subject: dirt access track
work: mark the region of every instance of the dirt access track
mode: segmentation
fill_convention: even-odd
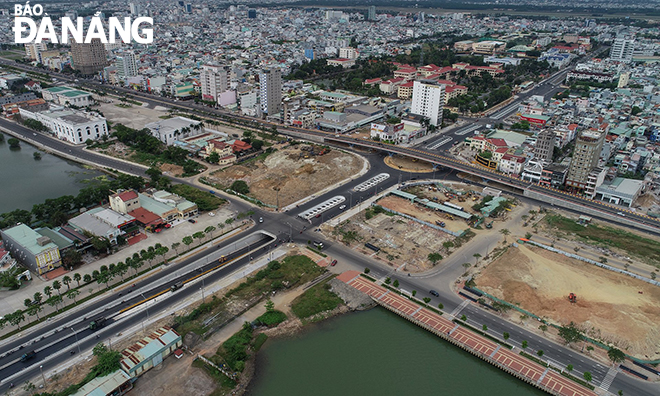
[[[524,245],[517,247],[509,247],[505,253],[485,268],[476,278],[477,287],[493,295],[541,317],[546,317],[559,324],[567,324],[573,321],[591,337],[614,343],[628,354],[644,359],[660,359],[660,288],[639,280],[613,272],[540,248]],[[568,301],[569,292],[577,294],[577,303],[573,304]]]
[[[275,188],[279,188],[279,207],[286,206],[356,174],[362,169],[363,161],[356,155],[333,149],[327,154],[304,157],[308,152],[300,149],[308,145],[300,144],[279,150],[271,154],[263,160],[259,159],[231,166],[225,169],[213,173],[207,178],[211,182],[227,188],[236,180],[244,180],[248,185],[250,191],[249,195],[267,204],[277,205],[277,192]],[[321,149],[316,145],[314,151],[317,152]]]

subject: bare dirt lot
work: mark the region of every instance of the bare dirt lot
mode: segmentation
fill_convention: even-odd
[[[395,196],[389,195],[378,201],[377,204],[389,209],[408,215],[412,216],[420,220],[433,224],[437,221],[445,222],[447,229],[453,232],[461,232],[469,227],[465,221],[461,219],[456,219],[450,220],[447,215],[440,212],[425,208],[417,204],[414,204],[403,198]]]
[[[385,164],[395,169],[400,170],[404,172],[425,173],[433,171],[433,167],[430,163],[423,161],[415,161],[409,157],[405,157],[397,155],[392,156],[387,156],[384,160]]]
[[[516,248],[512,246],[500,257],[486,267],[476,279],[477,287],[497,297],[514,304],[541,317],[546,317],[560,324],[567,324],[572,321],[579,325],[593,338],[615,343],[628,354],[642,358],[660,359],[660,288],[639,280],[612,272],[544,249],[522,245]],[[566,297],[570,292],[577,294],[577,303],[571,304]]]
[[[226,188],[230,186],[235,180],[243,180],[247,182],[250,190],[249,195],[265,203],[272,205],[277,205],[277,192],[275,188],[279,188],[279,207],[286,206],[351,176],[359,172],[363,165],[362,160],[357,156],[336,150],[320,156],[315,155],[305,159],[304,156],[307,152],[300,149],[306,146],[302,144],[279,150],[262,160],[255,160],[233,166],[213,173],[208,177],[208,181]],[[318,146],[314,150],[318,152]]]
[[[363,212],[352,217],[350,222],[337,227],[339,237],[342,241],[342,233],[356,232],[359,237],[350,243],[354,248],[361,250],[370,255],[374,252],[364,248],[364,243],[368,242],[382,249],[374,258],[386,261],[392,266],[397,267],[405,264],[404,270],[415,273],[430,269],[434,266],[428,259],[429,253],[441,252],[442,256],[446,256],[442,243],[455,238],[451,235],[422,225],[414,221],[398,216],[389,216],[385,214],[379,214],[365,221]]]

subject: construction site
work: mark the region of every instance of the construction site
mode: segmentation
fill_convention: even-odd
[[[485,201],[489,202],[493,200],[493,196],[486,198],[460,183],[450,184],[431,183],[407,187],[402,190],[396,190],[376,201],[374,206],[370,207],[335,227],[332,232],[338,240],[371,256],[376,250],[375,258],[385,261],[392,266],[411,272],[423,272],[435,266],[442,265],[442,260],[431,261],[428,255],[434,253],[446,258],[471,238],[491,231],[493,221],[507,220],[509,211],[503,210],[494,218],[485,217],[481,211],[476,211],[471,207]],[[502,197],[495,202],[509,202]]]
[[[660,288],[643,281],[538,247],[522,244],[507,247],[505,252],[475,275],[476,287],[496,297],[558,325],[566,325],[573,321],[591,338],[615,345],[628,354],[643,359],[659,359],[660,353]],[[508,314],[516,321],[521,312],[510,310]]]
[[[322,146],[306,144],[296,144],[276,151],[265,157],[261,156],[212,173],[206,180],[218,188],[228,188],[235,180],[242,180],[246,182],[249,188],[249,196],[269,205],[283,207],[322,190],[322,189],[352,176],[359,172],[363,166],[363,162],[358,156],[338,150],[333,150]]]

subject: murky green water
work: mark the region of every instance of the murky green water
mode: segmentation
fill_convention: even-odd
[[[268,340],[258,355],[255,379],[250,386],[249,394],[254,396],[283,395],[341,395],[479,395],[500,396],[545,395],[545,393],[524,383],[380,307],[365,312],[348,314],[313,326],[296,338]]]
[[[0,185],[2,189],[0,196],[0,213],[8,212],[17,209],[23,209],[30,210],[34,204],[43,203],[45,199],[59,197],[65,195],[75,195],[88,184],[84,182],[102,174],[98,171],[87,169],[75,163],[67,161],[59,157],[41,152],[42,160],[35,160],[32,154],[40,150],[22,141],[19,149],[15,150],[10,149],[7,141],[11,136],[5,135],[4,143],[0,143]]]

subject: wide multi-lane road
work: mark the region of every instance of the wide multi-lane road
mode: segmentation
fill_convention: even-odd
[[[544,350],[549,359],[563,365],[572,364],[578,372],[590,371],[594,376],[595,383],[599,384],[605,377],[608,368],[581,354],[566,348],[502,319],[497,315],[468,304],[451,291],[450,285],[462,271],[460,264],[466,261],[461,257],[454,257],[445,265],[443,270],[424,276],[400,276],[381,264],[353,251],[325,241],[329,248],[327,252],[354,268],[360,270],[369,266],[377,277],[388,275],[399,280],[402,290],[415,290],[425,294],[432,289],[439,292],[440,297],[429,296],[435,304],[442,302],[445,306],[445,311],[465,314],[474,324],[486,324],[494,334],[506,331],[512,335],[510,341],[517,345],[523,340],[528,340],[530,348]],[[372,168],[369,173],[343,186],[319,196],[303,205],[286,213],[257,213],[266,219],[262,227],[281,238],[287,238],[290,234],[294,241],[306,244],[307,240],[322,239],[309,224],[318,225],[324,218],[315,218],[308,222],[297,216],[300,212],[309,209],[334,196],[341,195],[346,198],[347,206],[355,206],[377,191],[388,187],[399,181],[409,180],[413,175],[393,171],[383,165],[378,155],[368,155]],[[539,187],[486,169],[474,167],[428,150],[393,146],[317,131],[277,126],[280,132],[304,133],[313,138],[322,138],[329,142],[369,148],[382,153],[394,153],[426,160],[441,167],[436,176],[443,178],[455,176],[455,171],[461,171],[522,190],[528,189],[540,192],[551,198],[561,199],[598,210],[606,217],[616,214],[617,208],[597,203],[564,193]],[[123,162],[100,156],[38,134],[8,121],[0,120],[0,124],[24,136],[59,151],[70,154],[82,159],[129,173],[143,175],[142,169]],[[611,385],[612,390],[622,389],[624,394],[639,395],[653,395],[659,393],[659,387],[618,373]],[[228,113],[188,103],[169,100],[127,90],[133,95],[152,105],[169,105],[192,110],[201,110],[224,115]],[[381,172],[389,172],[392,176],[371,190],[360,192],[353,191],[354,186]],[[658,226],[657,221],[631,213],[627,218],[636,220],[647,225]],[[348,208],[342,209],[336,207],[325,213],[327,219]],[[37,375],[34,369],[29,372],[22,373],[21,378]],[[67,350],[75,342],[68,336]],[[233,205],[248,206],[237,201]],[[490,244],[490,241],[484,240],[482,244]],[[101,89],[105,86],[93,84]],[[107,335],[100,331],[102,338]],[[62,356],[60,362],[68,357]]]

